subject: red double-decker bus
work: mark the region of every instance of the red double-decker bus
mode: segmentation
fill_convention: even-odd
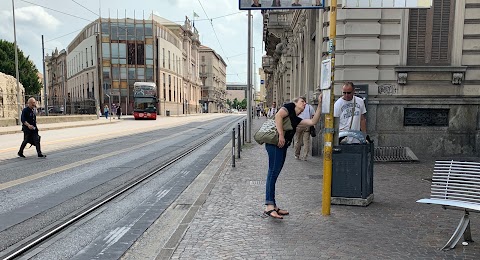
[[[135,82],[134,85],[134,116],[135,120],[140,119],[151,119],[156,120],[157,114],[157,105],[158,101],[157,96],[157,88],[155,83],[151,82]]]

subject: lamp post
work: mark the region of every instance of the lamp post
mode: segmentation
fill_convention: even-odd
[[[18,58],[18,53],[16,37],[16,32],[15,13],[15,7],[14,0],[12,0],[12,12],[13,18],[14,38],[15,58],[16,79],[17,87],[17,114],[18,118],[17,121],[17,125],[21,125],[21,116],[20,93],[21,95],[20,88],[19,77]]]

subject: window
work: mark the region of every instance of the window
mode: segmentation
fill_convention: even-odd
[[[165,50],[163,47],[162,49],[163,55],[162,53],[163,66],[161,67],[165,68],[165,58],[166,60],[165,54]]]
[[[163,75],[163,97],[166,98],[166,76],[164,72]]]
[[[146,45],[142,44],[137,44],[137,63],[135,64],[141,65],[145,65],[144,47]]]
[[[128,43],[128,64],[133,65],[134,65],[136,60],[135,49],[135,43]]]
[[[171,54],[169,50],[168,52],[168,69],[171,69],[171,60],[170,62],[171,58]]]
[[[85,55],[85,60],[86,66],[88,69],[88,48],[84,49],[86,50]]]
[[[202,56],[201,59],[202,62],[205,62],[205,56]]]
[[[408,57],[407,61],[408,65],[450,65],[452,29],[455,0],[433,0],[432,8],[428,9],[410,9],[409,20],[408,51]]]
[[[171,101],[172,99],[171,93],[172,95],[171,90],[171,75],[168,76],[169,88],[169,97],[168,101]]]
[[[90,55],[91,53],[91,66],[93,66],[93,46],[91,46],[90,51],[91,49]]]

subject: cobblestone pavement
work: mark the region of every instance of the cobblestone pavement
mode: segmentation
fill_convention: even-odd
[[[429,196],[430,186],[428,179],[432,175],[434,159],[424,160],[418,163],[376,163],[374,167],[374,202],[367,207],[345,206],[332,205],[330,216],[321,215],[322,173],[322,159],[318,157],[309,157],[307,162],[293,159],[293,148],[289,149],[286,163],[277,183],[277,200],[281,208],[287,209],[292,213],[283,220],[277,220],[263,217],[264,188],[267,169],[267,155],[264,147],[253,142],[244,147],[240,160],[236,161],[237,168],[227,167],[203,206],[199,211],[173,254],[171,259],[480,259],[480,243],[471,243],[467,246],[458,245],[453,251],[439,251],[451,235],[464,212],[455,210],[444,210],[440,206],[420,204],[414,201]],[[480,223],[478,214],[472,213],[471,218],[472,235],[474,240],[480,238]],[[257,129],[264,119],[255,119],[253,128]]]

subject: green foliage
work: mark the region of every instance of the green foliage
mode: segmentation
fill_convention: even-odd
[[[25,57],[22,51],[18,49],[19,70],[20,82],[24,87],[27,95],[36,94],[40,93],[42,85],[39,81],[37,73],[38,71],[33,63],[29,58],[30,57]],[[15,64],[15,51],[14,44],[8,41],[0,40],[0,72],[16,77]]]
[[[226,103],[230,108],[232,108],[232,101],[229,99],[228,100],[227,98]]]
[[[247,107],[247,99],[243,99],[240,103],[240,107],[243,109],[246,109]]]

